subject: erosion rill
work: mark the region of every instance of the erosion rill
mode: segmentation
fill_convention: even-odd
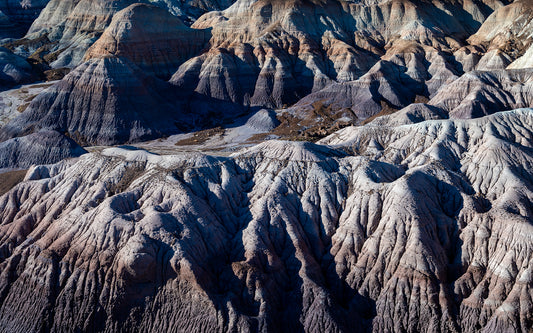
[[[34,0],[0,2],[0,332],[531,332],[533,328],[533,27],[532,1],[292,0],[185,1]]]

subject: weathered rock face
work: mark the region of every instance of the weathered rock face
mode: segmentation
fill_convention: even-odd
[[[388,128],[369,126],[344,129],[324,141],[336,148],[313,144],[270,141],[226,159],[194,154],[158,156],[142,151],[115,148],[82,156],[79,160],[31,168],[22,183],[0,198],[1,298],[0,319],[5,331],[74,330],[116,331],[141,330],[189,331],[273,330],[402,332],[407,331],[527,331],[531,326],[531,288],[533,175],[531,171],[533,140],[533,110],[516,110],[473,120],[445,120]]]
[[[421,292],[415,295],[428,295],[421,290],[434,290],[435,300],[440,299],[441,304],[456,301],[456,310],[449,311],[428,305],[443,317],[456,316],[459,322],[458,327],[463,331],[526,331],[531,325],[529,310],[520,307],[531,301],[528,290],[529,264],[529,244],[522,250],[512,247],[509,252],[502,250],[508,244],[516,241],[530,244],[532,211],[531,204],[530,184],[521,183],[531,181],[531,175],[523,174],[519,165],[531,158],[531,141],[529,125],[517,125],[516,130],[525,131],[527,139],[517,146],[508,141],[514,134],[506,129],[509,119],[513,125],[531,117],[531,110],[515,112],[503,113],[475,121],[479,125],[471,128],[472,121],[435,121],[389,130],[371,127],[341,131],[324,142],[348,144],[361,155],[376,156],[380,160],[404,164],[409,169],[426,164],[433,159],[440,160],[442,170],[453,170],[466,177],[457,179],[456,188],[463,186],[465,192],[470,192],[470,199],[466,199],[464,192],[453,194],[453,190],[440,183],[440,193],[447,197],[443,215],[438,219],[440,227],[450,231],[457,226],[456,236],[446,236],[438,231],[432,235],[441,238],[444,244],[453,244],[454,237],[461,245],[452,251],[456,256],[439,256],[444,260],[451,260],[446,269],[446,277],[438,274],[424,275],[425,267],[434,270],[444,266],[428,258],[440,252],[434,247],[416,253],[427,257],[414,260],[412,268],[430,279],[435,278],[440,281],[456,281],[451,284],[435,288],[430,283],[421,285],[414,276],[406,283],[399,279],[391,278],[394,287],[382,303],[377,302],[378,313],[391,311],[395,303],[402,299],[409,299],[411,285],[415,291],[420,284]],[[373,324],[380,330],[399,330],[412,322],[393,315],[386,315]],[[365,270],[368,261],[362,258],[360,262],[365,282],[360,285],[370,290],[377,270]],[[419,213],[429,208],[434,200],[429,197],[414,205]],[[394,210],[401,215],[410,210],[404,203]],[[461,222],[450,229],[445,226],[449,218]],[[417,233],[416,242],[422,243],[427,239],[425,235]],[[445,296],[447,287],[454,291],[452,297]],[[514,189],[499,196],[496,192],[505,189]],[[442,172],[435,170],[433,174],[441,180]],[[406,225],[405,229],[386,228],[390,230],[414,230]],[[377,241],[370,244],[381,247],[384,243]],[[359,273],[347,273],[357,280]],[[444,328],[433,327],[429,330],[449,330]],[[379,254],[371,259],[380,262]],[[395,236],[396,240],[410,238]],[[429,325],[443,325],[437,321]],[[424,217],[424,227],[429,225]],[[454,219],[454,210],[459,214]],[[502,162],[508,167],[500,167]],[[413,185],[421,182],[413,180]],[[397,249],[396,243],[391,249]]]
[[[532,106],[531,2],[463,1],[240,0],[225,10],[206,13],[188,28],[176,15],[190,22],[204,11],[226,8],[233,1],[161,0],[155,6],[131,1],[51,0],[24,41],[15,43],[18,53],[43,52],[54,67],[76,67],[69,75],[34,98],[24,113],[0,129],[0,168],[27,168],[35,164],[60,163],[31,167],[21,184],[17,173],[7,187],[0,175],[0,332],[69,331],[223,331],[526,332],[533,327],[533,109],[515,109]],[[281,111],[264,110],[249,119],[239,131],[252,133],[307,130],[318,138],[352,123],[367,125],[342,129],[317,143],[267,141],[225,158],[189,153],[161,156],[132,148],[110,148],[88,154],[77,144],[106,145],[160,138],[226,113],[230,119],[249,106],[279,107],[297,103]],[[0,49],[0,82],[20,83],[29,75],[29,64],[9,51]],[[0,25],[9,26],[12,22],[0,15]]]
[[[86,59],[113,56],[127,58],[141,68],[144,72],[168,79],[178,68],[183,62],[196,55],[206,46],[209,34],[206,30],[189,29],[180,20],[163,9],[151,5],[141,4],[134,4],[116,14],[111,23],[102,36],[87,52],[85,56]]]
[[[312,93],[298,101],[295,105],[283,110],[284,117],[288,117],[294,123],[305,123],[307,127],[311,126],[315,127],[336,125],[339,121],[331,122],[336,118],[353,123],[358,123],[399,110],[413,103],[417,103],[429,100],[436,95],[440,88],[457,80],[461,74],[459,67],[451,54],[435,50],[433,47],[423,46],[418,43],[406,41],[397,41],[393,47],[366,73],[356,80],[348,82],[339,82],[333,83],[318,91]],[[326,115],[317,115],[317,105],[328,111]]]
[[[476,46],[462,48],[453,54],[442,52],[414,43],[397,43],[368,72],[355,81],[333,83],[303,98],[284,112],[298,121],[312,122],[310,118],[314,117],[317,103],[328,109],[331,114],[353,114],[350,121],[357,123],[400,110],[403,116],[412,111],[418,112],[411,108],[412,104],[424,102],[433,107],[426,118],[412,115],[419,121],[438,118],[474,118],[502,111],[533,106],[531,99],[531,76],[532,72],[525,55],[515,62],[502,51],[495,49],[486,53]],[[314,124],[320,124],[324,119],[315,117]],[[482,71],[475,68],[487,69]]]
[[[9,50],[0,46],[0,91],[8,87],[32,81],[35,77],[31,65],[23,58],[14,54]]]
[[[139,141],[176,133],[179,128],[184,129],[215,120],[202,118],[199,112],[187,112],[181,97],[183,94],[168,83],[157,78],[168,78],[184,60],[199,52],[207,41],[208,31],[191,29],[183,25],[180,20],[159,7],[145,4],[133,4],[115,15],[111,24],[105,31],[101,38],[90,48],[86,55],[86,61],[54,86],[34,99],[24,113],[1,130],[0,138],[5,139],[30,133],[41,128],[46,128],[66,132],[81,144],[113,144]]]
[[[185,21],[192,23],[203,14],[210,11],[218,11],[223,10],[231,6],[236,0],[159,0],[155,2],[157,5],[167,9],[172,14],[179,17]]]
[[[28,55],[39,49],[39,51],[48,54],[47,59],[53,68],[66,67],[75,67],[81,63],[85,53],[89,48],[102,34],[111,22],[114,14],[132,4],[141,3],[149,1],[129,0],[110,1],[106,0],[52,0],[31,26],[24,45],[18,48],[18,52]],[[207,10],[222,9],[229,5],[231,1],[198,1],[163,0],[149,2],[183,18],[196,17]],[[148,29],[152,24],[158,24],[154,21],[141,27],[137,27],[137,35],[140,28],[149,34]],[[38,42],[42,40],[43,36],[48,39],[44,50]],[[169,29],[176,25],[171,19],[167,19],[170,24]],[[127,30],[128,27],[115,28],[115,30]],[[194,8],[199,8],[200,12],[191,9]],[[163,27],[155,25],[158,30]]]
[[[448,53],[460,49],[467,37],[474,33],[491,10],[489,6],[479,3],[444,2],[439,5],[401,1],[368,2],[360,3],[349,1],[239,1],[225,11],[207,13],[194,23],[194,28],[212,28],[211,48],[209,52],[191,60],[182,66],[172,79],[173,84],[186,88],[194,88],[198,94],[239,104],[278,107],[296,102],[310,93],[319,91],[329,84],[357,80],[381,59],[388,60],[396,56],[400,57],[399,62],[414,61],[409,65],[412,73],[421,84],[422,91],[426,80],[432,81],[427,73],[436,74],[433,82],[428,83],[428,93],[434,93],[442,82],[461,72],[455,69],[457,61]],[[406,54],[414,50],[416,54]]]
[[[28,33],[30,35],[36,33],[49,33],[51,39],[60,39],[61,35],[60,34],[62,29],[64,29],[65,21],[80,2],[80,0],[51,0],[39,16],[33,23]]]
[[[504,53],[510,58],[515,59],[522,55],[526,49],[532,42],[532,30],[531,15],[533,15],[533,3],[528,0],[522,1],[515,1],[508,5],[498,9],[490,16],[486,20],[481,27],[469,40],[470,43],[484,45],[489,51],[496,50]],[[506,68],[502,66],[500,69]]]
[[[92,59],[79,66],[62,80],[36,97],[23,114],[6,125],[0,131],[0,138],[6,139],[11,137],[24,135],[42,128],[66,132],[80,144],[108,144],[130,142],[159,137],[166,134],[171,134],[177,131],[175,123],[179,114],[172,102],[173,93],[167,83],[146,74],[134,64],[124,58],[104,57],[106,58]]]
[[[210,120],[197,120],[199,113],[190,112],[186,114],[180,93],[175,87],[155,77],[168,78],[184,60],[199,52],[207,41],[208,31],[191,29],[183,25],[180,20],[159,7],[145,4],[133,4],[115,15],[111,24],[105,31],[101,38],[90,48],[86,55],[86,61],[54,86],[34,99],[24,113],[1,130],[0,138],[5,139],[30,133],[41,128],[46,128],[66,132],[81,144],[113,144],[139,141],[176,133],[179,128],[188,128]]]
[[[100,37],[104,30],[110,23],[114,14],[132,4],[138,2],[134,0],[120,0],[116,1],[98,0],[52,0],[31,27],[27,39],[40,40],[45,36],[49,42],[46,46],[52,55],[50,65],[55,68],[62,67],[74,67],[80,64],[87,49]],[[31,47],[31,42],[27,42],[30,46],[29,53],[34,51]]]
[[[530,3],[520,1],[509,4],[497,2],[465,3],[413,4],[409,2],[374,2],[356,3],[348,1],[312,2],[239,1],[225,11],[208,13],[195,22],[194,27],[213,27],[210,51],[185,63],[170,81],[183,89],[194,89],[196,98],[209,97],[242,105],[253,105],[277,107],[298,102],[286,112],[306,126],[319,126],[324,117],[318,117],[313,125],[310,117],[316,117],[316,103],[328,108],[330,117],[348,119],[352,123],[378,115],[403,108],[414,102],[430,100],[439,94],[436,103],[448,94],[453,99],[452,90],[440,89],[472,70],[494,71],[509,68],[517,69],[531,67],[529,53],[523,54],[530,43],[529,29],[531,10]],[[518,96],[520,89],[505,84],[494,88],[501,95],[488,100],[485,106],[468,105],[454,114],[459,117],[473,117],[497,111],[531,106],[526,97]],[[462,86],[461,94],[477,94],[474,88]],[[513,96],[518,100],[512,102],[504,96]]]
[[[302,99],[293,107],[287,111],[300,114],[309,112],[315,102],[319,100],[339,110],[348,108],[352,110],[358,118],[366,118],[379,113],[382,109],[382,103],[384,102],[393,107],[400,108],[409,104],[415,101],[417,95],[427,95],[427,90],[423,81],[413,79],[406,67],[401,66],[389,61],[379,61],[377,64],[358,80],[347,83],[340,83],[332,84],[321,90],[311,94]],[[414,59],[418,55],[413,55]]]
[[[0,3],[0,39],[7,38],[20,38],[26,33],[32,23],[38,16],[41,11],[45,7],[49,0],[2,0]]]
[[[87,152],[72,140],[57,132],[53,131],[41,131],[36,133],[26,136],[5,141],[0,144],[0,169],[5,168],[27,168],[35,164],[47,164],[56,163],[66,158],[77,157]]]
[[[247,110],[251,106],[279,108],[296,103],[287,113],[311,126],[320,127],[321,118],[313,122],[317,102],[329,110],[330,116],[345,123],[356,123],[377,115],[400,109],[418,101],[426,101],[434,97],[442,86],[475,69],[493,70],[508,67],[517,57],[498,42],[510,28],[519,40],[528,28],[524,18],[529,12],[527,4],[509,4],[498,2],[472,2],[415,3],[408,1],[355,2],[351,1],[238,1],[226,10],[207,13],[195,22],[192,29],[186,28],[175,18],[164,11],[138,4],[115,15],[121,9],[137,1],[102,2],[72,0],[51,3],[32,27],[32,36],[41,36],[40,48],[50,48],[45,58],[52,63],[52,67],[73,66],[87,59],[111,56],[127,58],[146,73],[166,79],[181,65],[170,81],[180,93],[180,101],[186,109],[203,114],[219,113],[231,116]],[[230,3],[181,2],[166,6],[168,11],[171,6],[212,9],[226,6]],[[487,22],[502,17],[512,23],[512,29],[504,24],[481,24],[488,17]],[[522,65],[518,62],[513,63],[514,68],[527,67],[527,59],[523,58]],[[530,105],[515,102],[517,108]],[[465,115],[478,113],[465,111]],[[211,37],[206,50],[206,40]]]
[[[459,119],[467,119],[480,117],[502,111],[523,108],[533,107],[533,99],[532,87],[533,69],[478,71],[473,71],[465,74],[458,79],[442,87],[436,95],[425,104],[412,104],[388,116],[381,117],[374,120],[372,124],[384,126],[391,126],[421,122],[425,120],[454,118]]]
[[[6,38],[13,38],[18,37],[24,33],[19,25],[18,25],[11,20],[6,14],[1,11],[0,12],[0,40]]]
[[[520,69],[516,70],[502,70],[486,72],[473,72],[465,74],[459,79],[448,85],[443,87],[441,90],[429,103],[446,111],[450,117],[457,118],[471,118],[478,117],[500,111],[509,110],[526,107],[533,107],[533,69]]]
[[[493,40],[502,45],[501,47],[511,55],[514,62],[507,68],[533,68],[533,61],[531,60],[533,52],[532,44],[533,40],[531,17],[533,16],[533,4],[528,1],[519,1],[514,3],[506,8],[510,13],[512,20],[508,19],[499,21],[499,26],[503,26]],[[494,22],[488,22],[488,24]],[[505,38],[507,36],[507,42]]]
[[[1,11],[13,20],[17,21],[17,22],[26,24],[31,23],[35,19],[36,19],[40,12],[47,4],[49,0],[27,0],[23,1],[13,0],[4,0],[0,2],[0,11]]]
[[[183,62],[192,57],[174,75],[171,82],[183,92],[188,91],[191,109],[203,109],[202,100],[231,103],[241,108],[251,106],[280,107],[298,102],[299,111],[309,110],[312,104],[323,99],[337,111],[349,108],[360,120],[383,111],[383,105],[396,109],[404,107],[416,100],[417,96],[433,97],[441,86],[474,69],[487,70],[528,67],[528,56],[517,60],[529,44],[527,17],[531,10],[529,3],[520,1],[509,4],[497,1],[448,1],[436,3],[417,3],[406,1],[355,2],[351,1],[238,1],[226,10],[206,13],[193,24],[194,30],[187,29],[167,13],[151,10],[150,14],[132,11],[122,13],[111,23],[114,13],[138,1],[123,0],[118,1],[53,0],[33,24],[28,38],[36,43],[26,55],[39,48],[53,67],[75,67],[85,59],[106,54],[126,56],[144,70],[166,78]],[[195,8],[205,11],[228,7],[232,1],[170,1],[154,3],[183,18],[184,13]],[[201,28],[212,28],[209,48],[205,53],[195,57],[203,48],[207,34]],[[112,25],[96,45],[86,52],[110,24]],[[17,48],[20,53],[33,42],[28,41]],[[521,41],[520,52],[510,52],[518,45],[516,41]],[[332,90],[342,92],[332,99]]]

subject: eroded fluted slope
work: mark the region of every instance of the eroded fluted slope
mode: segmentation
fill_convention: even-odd
[[[194,0],[185,1],[177,0],[144,1],[140,0],[121,0],[117,1],[99,0],[51,0],[32,25],[26,37],[26,41],[19,51],[29,55],[39,48],[40,54],[49,54],[46,58],[54,68],[65,67],[76,67],[81,63],[86,52],[89,48],[102,34],[110,24],[114,15],[121,10],[135,3],[149,3],[160,7],[167,12],[189,19],[196,18],[202,13],[209,10],[222,10],[231,4],[231,0],[214,1]],[[141,26],[141,21],[136,29],[147,29],[151,27],[162,28],[157,26],[157,22],[151,22]],[[43,44],[38,44],[44,37],[47,42]],[[175,22],[166,28],[171,29]],[[120,29],[127,29],[125,26]]]
[[[5,168],[26,168],[36,164],[47,164],[56,163],[66,158],[77,157],[87,152],[72,140],[57,132],[53,131],[41,131],[30,135],[5,141],[0,143],[0,169]]]
[[[428,3],[415,3],[408,1],[353,2],[349,1],[242,1],[237,2],[225,11],[205,14],[192,26],[198,28],[212,28],[211,48],[208,52],[185,63],[173,77],[172,82],[184,89],[192,89],[200,95],[240,104],[276,107],[294,103],[310,93],[318,91],[329,84],[356,80],[368,71],[385,53],[389,53],[384,60],[388,60],[398,53],[404,54],[405,44],[412,43],[415,50],[424,48],[427,55],[403,57],[398,62],[409,62],[420,91],[425,92],[425,80],[430,80],[427,66],[432,65],[429,71],[435,78],[429,91],[434,92],[436,84],[446,81],[461,71],[448,68],[457,65],[449,53],[460,48],[468,36],[474,32],[492,9],[480,2],[465,4],[461,2],[443,2],[438,6]],[[380,96],[372,96],[379,106]],[[365,86],[365,90],[372,90],[372,86]],[[395,76],[386,79],[396,81]]]
[[[527,331],[531,326],[532,297],[531,290],[533,176],[531,172],[533,143],[533,111],[528,109],[501,113],[475,120],[431,121],[385,129],[372,126],[344,129],[324,141],[337,147],[271,140],[228,158],[191,154],[159,156],[142,151],[113,148],[54,165],[34,167],[27,173],[25,181],[0,198],[1,294],[0,318],[5,331],[71,330],[122,331],[133,329],[151,331],[275,330],[292,331],[451,331]]]
[[[14,54],[9,50],[0,46],[0,89],[4,89],[7,87],[14,86],[20,84],[29,82],[35,79],[35,74],[34,76],[33,70],[30,64],[23,58]]]
[[[456,118],[471,118],[478,117],[501,111],[533,106],[533,69],[519,69],[515,70],[501,70],[481,72],[475,71],[464,75],[459,79],[448,85],[444,86],[435,97],[430,100],[429,104],[433,105],[442,109],[451,117]]]
[[[55,130],[68,134],[81,144],[112,144],[145,140],[176,132],[177,128],[175,122],[180,115],[172,101],[173,94],[167,83],[145,73],[126,58],[104,57],[89,60],[82,64],[60,81],[37,96],[30,104],[23,114],[4,126],[0,131],[0,140],[28,134],[42,128]]]
[[[183,62],[196,55],[206,46],[209,33],[205,30],[191,29],[185,26],[180,20],[163,9],[152,5],[140,4],[134,4],[116,14],[111,23],[102,36],[85,54],[86,59],[106,57],[111,56],[127,58],[148,74],[152,74],[168,80]]]
[[[0,2],[0,40],[4,38],[21,38],[28,30],[33,21],[37,18],[41,11],[45,7],[49,0],[27,0],[23,1],[17,0],[4,0]]]
[[[528,0],[518,0],[499,8],[492,14],[487,19],[476,33],[469,38],[469,43],[483,46],[488,52],[481,60],[477,70],[505,69],[511,62],[522,56],[531,44],[532,38],[531,30],[533,27],[531,22],[531,18],[533,14],[533,3]],[[526,58],[516,62],[512,67],[517,68],[524,68]]]
[[[226,10],[206,13],[193,24],[194,29],[185,28],[177,19],[166,12],[170,7],[158,10],[139,4],[119,12],[123,8],[138,1],[101,2],[73,0],[60,2],[52,1],[34,25],[31,36],[41,48],[38,56],[53,62],[51,67],[74,66],[87,59],[112,55],[127,58],[146,72],[166,79],[181,65],[170,81],[181,93],[179,100],[189,109],[202,114],[216,113],[231,117],[254,106],[278,108],[297,103],[288,113],[298,123],[306,123],[293,130],[330,133],[314,115],[318,101],[328,110],[328,117],[343,120],[331,127],[361,122],[369,117],[403,108],[414,102],[425,101],[435,96],[442,87],[474,69],[503,69],[519,55],[508,53],[501,44],[510,28],[512,37],[508,41],[520,39],[527,27],[528,4],[493,1],[447,1],[435,3],[403,0],[367,2],[341,1],[238,1]],[[226,7],[230,2],[194,2],[193,6],[212,8]],[[482,114],[471,105],[471,110],[461,110],[464,115]],[[528,104],[516,104],[499,110],[531,106]],[[179,6],[190,6],[190,2],[180,2]],[[494,101],[499,105],[508,101]]]
[[[110,144],[131,142],[157,138],[162,136],[176,133],[179,128],[188,128],[215,120],[186,113],[181,92],[161,79],[168,79],[184,60],[196,54],[203,48],[207,40],[208,31],[191,29],[187,27],[178,19],[159,7],[146,4],[134,4],[115,14],[111,24],[100,38],[87,52],[85,61],[52,87],[39,95],[31,102],[25,112],[1,130],[0,139],[4,139],[27,134],[42,128],[46,128],[66,132],[81,144]]]
[[[138,2],[134,0],[120,0],[116,1],[98,0],[52,0],[42,12],[38,19],[34,22],[26,38],[37,41],[45,38],[50,42],[44,46],[48,48],[47,52],[53,54],[50,65],[55,68],[64,67],[74,67],[80,64],[86,51],[102,34],[104,30],[110,23],[114,14],[132,4]],[[27,42],[30,48],[28,54],[32,53],[37,49]],[[39,44],[37,47],[44,47]]]

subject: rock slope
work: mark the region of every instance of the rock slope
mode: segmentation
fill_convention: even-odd
[[[29,82],[35,79],[32,67],[25,59],[19,56],[14,54],[8,49],[0,47],[0,90],[16,85]]]
[[[204,54],[187,62],[173,77],[172,82],[186,89],[194,88],[198,94],[239,104],[278,107],[296,102],[305,96],[323,89],[339,90],[337,83],[359,80],[366,94],[372,93],[372,98],[380,108],[379,101],[385,99],[374,93],[376,82],[370,77],[392,73],[387,72],[376,74],[373,70],[388,66],[377,61],[389,61],[397,65],[393,72],[406,72],[410,86],[416,85],[417,93],[428,95],[434,93],[441,83],[463,74],[459,62],[452,53],[460,49],[495,7],[501,6],[501,2],[461,2],[443,1],[437,5],[428,2],[392,1],[365,2],[343,1],[302,1],[240,0],[225,11],[207,13],[192,25],[196,28],[212,28],[211,49]],[[401,90],[397,76],[386,76],[392,90]],[[365,100],[358,101],[350,106],[364,108]],[[405,96],[401,107],[414,100],[411,96]],[[313,103],[321,97],[312,97]],[[352,89],[351,85],[340,89]]]
[[[0,198],[0,321],[5,331],[79,330],[84,331],[187,331],[391,331],[473,332],[526,331],[531,328],[533,305],[531,292],[533,171],[533,110],[524,108],[472,120],[437,120],[389,128],[370,126],[347,128],[325,139],[322,144],[269,141],[226,158],[194,154],[159,156],[141,150],[112,148],[53,165],[31,167],[23,181]]]
[[[443,87],[437,95],[430,100],[429,104],[439,107],[447,112],[449,117],[458,118],[473,118],[501,111],[533,106],[533,69],[519,69],[515,70],[501,70],[481,72],[471,72],[464,75],[459,79]]]
[[[92,331],[97,332],[163,331],[448,332],[529,332],[533,326],[533,123],[531,40],[532,1],[464,0],[331,0],[160,0],[147,4],[132,0],[51,0],[24,38],[7,44],[12,50],[0,48],[0,85],[8,86],[31,80],[31,61],[74,69],[61,80],[29,99],[21,114],[0,129],[0,169],[23,169],[0,173],[0,332]],[[95,147],[88,154],[81,145],[110,145],[163,138],[185,128],[217,125],[258,110],[246,123],[228,130],[219,127],[180,139],[147,143],[142,146],[170,152],[175,144],[196,143],[195,150],[210,140],[245,145],[243,137],[307,136],[310,140],[328,136],[317,143],[268,140],[225,157],[183,152],[162,156],[134,147]],[[12,0],[0,2],[0,29],[16,29],[5,8]],[[12,52],[32,57],[27,61]]]
[[[204,13],[216,10],[223,10],[231,6],[236,0],[159,0],[155,2],[157,5],[167,9],[172,14],[179,17],[188,23],[192,23]]]
[[[35,164],[47,164],[56,163],[67,158],[77,157],[87,152],[72,140],[57,132],[53,131],[41,131],[36,133],[26,136],[5,141],[0,143],[0,169],[7,168],[27,168]]]
[[[0,2],[0,40],[4,38],[21,38],[28,30],[33,21],[37,18],[41,11],[47,5],[48,0],[4,0]]]
[[[169,13],[171,6],[211,9],[228,6],[229,2],[206,2],[154,3],[166,9],[159,9],[127,0],[108,2],[71,0],[51,2],[34,23],[27,41],[14,48],[20,53],[33,42],[36,56],[56,67],[81,65],[80,71],[87,66],[83,62],[94,58],[111,57],[126,58],[146,73],[166,80],[173,74],[170,82],[179,93],[178,102],[185,113],[196,113],[203,123],[209,117],[216,126],[222,124],[221,118],[231,118],[256,108],[287,108],[282,114],[280,133],[290,131],[290,136],[304,134],[313,137],[322,137],[343,126],[360,123],[376,116],[394,112],[416,102],[424,102],[437,98],[430,104],[463,118],[484,115],[491,112],[531,106],[528,100],[509,101],[521,91],[508,91],[512,85],[504,84],[496,87],[498,97],[487,97],[490,92],[463,86],[472,80],[473,70],[501,71],[506,68],[521,69],[528,67],[528,16],[532,9],[528,2],[473,1],[414,2],[407,0],[365,2],[343,1],[305,1],[239,0],[225,10],[208,12],[195,21],[190,30]],[[463,104],[460,110],[449,110],[437,103],[457,97],[448,93],[458,88],[466,90],[471,97],[482,95],[485,105]],[[452,89],[440,89],[455,81],[457,85]],[[76,113],[73,103],[65,113]]]
[[[68,134],[79,143],[97,145],[121,143],[152,139],[177,132],[176,122],[180,117],[172,100],[173,92],[167,83],[145,73],[126,58],[104,57],[89,60],[70,73],[63,79],[49,88],[32,100],[25,112],[0,129],[0,140],[28,134],[40,129],[53,129]]]
[[[89,48],[102,34],[110,24],[114,15],[121,10],[135,3],[150,3],[163,8],[168,12],[189,20],[197,17],[202,13],[208,10],[223,9],[231,4],[230,0],[214,1],[188,0],[190,1],[175,0],[145,1],[131,0],[121,0],[117,1],[99,0],[51,0],[38,18],[33,23],[25,39],[25,43],[18,48],[18,52],[29,55],[36,51],[41,55],[48,55],[44,58],[53,68],[68,67],[75,67],[81,63],[86,52]],[[152,22],[141,28],[145,29],[158,22]],[[174,21],[168,28],[177,25]],[[126,26],[119,29],[125,30]]]
[[[186,105],[183,91],[164,81],[188,58],[198,53],[207,43],[209,31],[188,28],[178,19],[159,7],[146,4],[134,4],[115,14],[110,25],[99,39],[86,53],[85,61],[55,85],[33,99],[23,114],[0,130],[0,140],[27,134],[42,128],[51,129],[67,133],[81,144],[101,145],[142,141],[173,134],[181,130],[233,117],[234,113],[225,114],[218,105],[211,101],[206,101],[218,110],[206,117],[202,112]]]
[[[120,0],[116,1],[98,0],[52,0],[33,23],[26,38],[30,40],[24,45],[28,48],[19,52],[26,51],[28,55],[40,48],[45,48],[46,52],[50,54],[49,58],[50,64],[53,68],[66,67],[74,67],[80,64],[87,49],[100,37],[104,30],[110,23],[114,14],[137,1],[133,0]],[[33,47],[31,40],[39,41],[45,39],[45,43],[39,43]]]
[[[67,133],[81,144],[101,145],[141,141],[177,133],[179,129],[187,128],[215,120],[199,119],[198,111],[189,112],[182,100],[183,92],[161,79],[167,79],[188,58],[198,53],[207,43],[209,31],[188,28],[180,20],[159,7],[146,4],[134,4],[115,14],[110,25],[99,39],[85,54],[85,61],[55,85],[33,99],[23,114],[0,130],[0,140],[27,134],[42,128],[56,130]]]
[[[514,1],[508,5],[499,8],[491,15],[487,19],[476,33],[468,39],[470,43],[480,45],[484,47],[488,50],[490,55],[484,56],[487,58],[494,57],[491,55],[497,55],[504,62],[502,67],[495,69],[501,69],[508,65],[510,60],[514,60],[521,56],[531,43],[532,39],[531,29],[533,28],[531,21],[531,16],[533,13],[533,3],[528,0],[521,0],[519,1]]]
[[[417,102],[432,100],[431,104],[439,107],[452,117],[476,117],[499,111],[532,106],[527,97],[527,86],[522,90],[514,72],[504,69],[530,69],[528,48],[532,40],[528,34],[532,7],[529,1],[503,2],[466,2],[412,3],[408,1],[353,2],[349,1],[279,1],[239,1],[225,11],[208,13],[195,22],[193,28],[213,28],[209,51],[188,61],[176,73],[170,81],[181,89],[193,91],[193,101],[207,97],[235,104],[278,108],[297,103],[283,112],[282,124],[293,132],[314,136],[318,133],[328,133],[322,127],[342,126],[396,111]],[[456,89],[468,100],[458,110],[450,110],[440,102],[457,99]],[[474,77],[485,83],[469,85]]]
[[[188,28],[177,18],[161,8],[144,4],[134,4],[114,15],[110,25],[99,39],[85,54],[86,59],[106,57],[111,56],[127,58],[148,74],[152,74],[168,80],[183,62],[196,55],[207,45],[208,37],[208,31]]]

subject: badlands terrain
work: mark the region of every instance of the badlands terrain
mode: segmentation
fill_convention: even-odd
[[[0,332],[533,332],[533,0],[161,0],[0,0]]]

